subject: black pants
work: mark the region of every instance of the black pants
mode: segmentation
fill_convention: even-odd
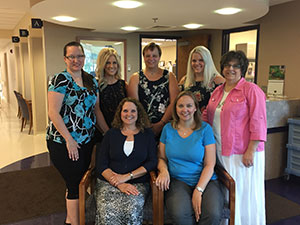
[[[93,141],[86,144],[80,145],[82,147],[78,149],[79,153],[79,158],[76,162],[69,158],[67,149],[66,144],[62,144],[55,142],[51,140],[47,140],[47,146],[50,154],[50,158],[53,164],[57,169],[60,173],[65,181],[68,190],[67,199],[78,199],[79,195],[79,184],[84,174],[87,170],[90,164],[91,159],[91,155],[93,147]]]

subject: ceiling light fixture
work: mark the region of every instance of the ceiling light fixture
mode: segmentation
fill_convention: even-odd
[[[138,27],[130,26],[124,26],[126,27],[121,27],[122,30],[129,31],[134,31],[140,29]]]
[[[199,24],[196,24],[190,23],[192,24],[188,24],[182,25],[186,28],[191,29],[196,29],[204,25]]]
[[[127,0],[123,0],[125,1],[117,1],[112,4],[115,6],[116,6],[120,8],[130,9],[139,7],[144,4],[140,3],[142,2]]]
[[[76,18],[68,16],[55,16],[57,17],[53,17],[53,19],[61,22],[71,22],[77,20]]]
[[[232,15],[237,13],[241,11],[242,11],[242,9],[236,8],[224,8],[216,10],[213,12],[223,15]]]

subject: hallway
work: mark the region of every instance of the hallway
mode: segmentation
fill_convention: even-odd
[[[17,113],[17,109],[14,108],[3,101],[0,108],[0,141],[1,145],[0,150],[0,172],[8,172],[8,170],[4,168],[8,165],[12,164],[28,157],[37,155],[43,153],[47,151],[45,138],[45,134],[32,135],[28,135],[29,124],[28,123],[23,131],[24,132],[20,132],[21,124],[21,120],[16,117]],[[48,164],[44,165],[32,159],[32,164],[31,168],[49,165],[50,159]],[[17,165],[13,170],[17,170],[21,169],[21,163],[19,168]]]

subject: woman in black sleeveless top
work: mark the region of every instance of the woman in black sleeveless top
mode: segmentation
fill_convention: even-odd
[[[100,108],[104,116],[105,121],[110,128],[117,108],[119,104],[123,98],[127,97],[127,93],[126,91],[127,87],[127,83],[121,79],[121,68],[119,56],[116,50],[112,48],[103,48],[99,53],[97,60],[96,74],[98,78],[99,82],[99,96]]]
[[[177,81],[175,75],[171,72],[169,72],[158,67],[161,55],[161,48],[156,44],[152,42],[144,47],[143,51],[143,55],[146,68],[132,75],[130,79],[129,84],[128,95],[139,100],[142,104],[145,109],[152,124],[152,128],[156,136],[160,136],[159,135],[164,125],[169,121],[171,117],[171,113],[172,105],[179,91]]]

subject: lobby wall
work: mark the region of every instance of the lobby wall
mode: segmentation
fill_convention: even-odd
[[[286,65],[284,95],[291,97],[300,97],[300,90],[298,86],[300,79],[299,71],[300,53],[300,28],[299,30],[300,22],[300,1],[294,1],[278,5],[271,7],[269,13],[265,16],[256,21],[260,26],[260,37],[258,63],[258,82],[259,86],[267,86],[268,81],[269,67],[271,65]]]
[[[77,37],[94,38],[100,38],[110,40],[126,40],[126,48],[127,66],[129,63],[131,67],[131,71],[127,71],[127,81],[131,74],[135,72],[139,69],[139,44],[138,46],[139,39],[139,35],[135,33],[127,34],[106,33],[94,32],[88,29],[85,29],[63,26],[47,22],[44,22],[44,29],[46,61],[46,66],[47,74],[48,78],[61,71],[65,69],[65,65],[63,59],[63,48],[65,44],[71,41],[75,41]]]

